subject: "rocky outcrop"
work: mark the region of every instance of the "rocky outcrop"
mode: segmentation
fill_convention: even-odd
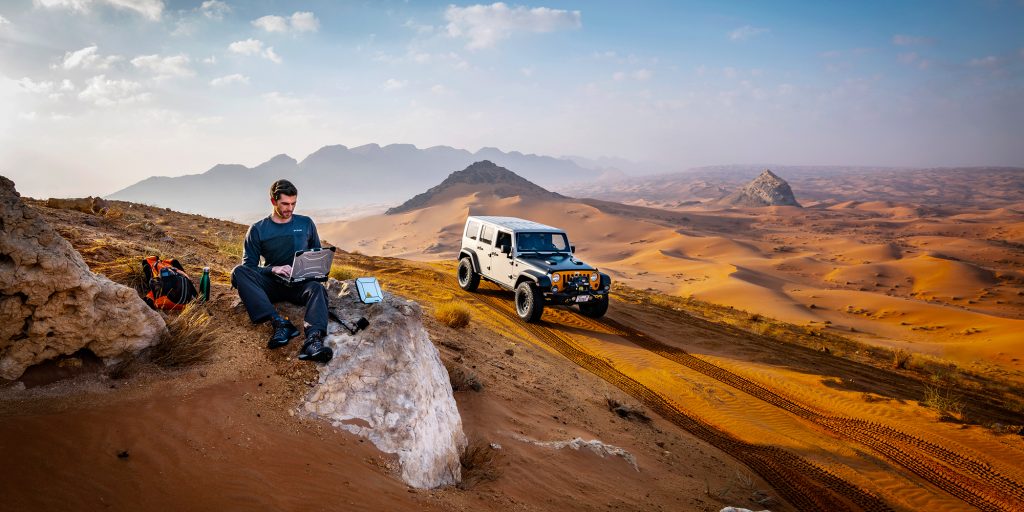
[[[30,208],[25,205],[9,179],[0,176],[0,378],[16,379],[31,365],[85,348],[110,362],[154,344],[167,329],[162,317],[146,305],[134,290],[92,273],[78,252]]]
[[[415,488],[431,488],[458,483],[461,479],[460,457],[467,443],[447,372],[422,323],[422,311],[418,304],[385,293],[383,302],[367,305],[358,301],[351,281],[343,283],[332,279],[328,284],[329,308],[332,316],[327,341],[334,351],[334,359],[321,367],[317,386],[312,389],[301,407],[307,414],[328,420],[338,427],[368,438],[382,451],[399,455],[402,481]],[[362,317],[368,318],[369,327],[353,335],[338,323],[338,319],[352,323]]]
[[[801,206],[797,201],[789,184],[783,179],[766,169],[759,176],[739,190],[721,199],[718,203],[724,206],[753,207],[774,206]]]
[[[105,214],[109,208],[108,202],[101,198],[89,196],[85,198],[49,198],[45,204],[48,208],[77,210],[89,214],[100,215]]]

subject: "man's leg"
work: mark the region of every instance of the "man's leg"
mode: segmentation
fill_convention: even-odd
[[[273,277],[263,275],[257,269],[239,264],[232,270],[232,284],[238,289],[240,297],[253,323],[262,323],[270,319],[273,328],[273,332],[267,344],[268,348],[274,349],[285,345],[293,338],[300,334],[292,323],[281,317],[273,306],[272,301],[280,300],[284,286],[280,283],[275,282]]]
[[[247,311],[252,323],[261,323],[271,319],[276,312],[271,301],[270,295],[273,285],[271,278],[260,273],[257,269],[243,265],[238,265],[232,271],[232,285],[237,288],[239,296]]]
[[[327,363],[333,356],[333,351],[322,343],[327,332],[327,322],[328,318],[326,290],[320,282],[308,282],[299,287],[295,287],[292,296],[288,300],[296,304],[305,305],[305,322],[309,325],[306,329],[306,340],[298,359],[315,361]]]

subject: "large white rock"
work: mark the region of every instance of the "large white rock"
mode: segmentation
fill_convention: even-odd
[[[23,204],[13,182],[0,175],[0,378],[16,379],[31,365],[85,348],[102,358],[112,361],[156,343],[166,328],[162,317],[148,307],[135,291],[91,272],[77,251],[34,211]]]
[[[458,483],[461,479],[460,456],[467,443],[447,372],[422,323],[422,311],[418,304],[385,293],[383,302],[367,305],[356,300],[353,282],[342,283],[332,279],[327,285],[331,315],[351,323],[363,316],[369,320],[371,326],[353,336],[332,318],[327,339],[335,354],[334,359],[321,367],[318,384],[311,391],[302,407],[310,415],[330,420],[334,425],[370,439],[381,451],[398,454],[402,480],[415,488],[431,488]]]

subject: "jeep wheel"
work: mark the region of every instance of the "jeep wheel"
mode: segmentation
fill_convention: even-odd
[[[515,291],[515,304],[517,313],[524,321],[533,323],[539,321],[542,315],[544,304],[543,296],[536,285],[532,282],[528,281],[524,281],[518,285]]]
[[[465,290],[472,292],[477,289],[480,281],[480,275],[473,269],[473,265],[471,259],[467,257],[461,259],[458,268],[458,279],[460,287]]]
[[[582,314],[588,317],[595,318],[600,318],[608,311],[609,301],[607,294],[602,299],[594,301],[582,303],[579,304],[579,308]]]

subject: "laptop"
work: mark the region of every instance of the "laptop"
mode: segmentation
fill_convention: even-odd
[[[332,265],[335,247],[329,247],[325,248],[312,249],[296,252],[292,264],[292,270],[290,278],[274,274],[280,279],[288,283],[299,283],[309,281],[318,281],[323,282],[327,280]]]

